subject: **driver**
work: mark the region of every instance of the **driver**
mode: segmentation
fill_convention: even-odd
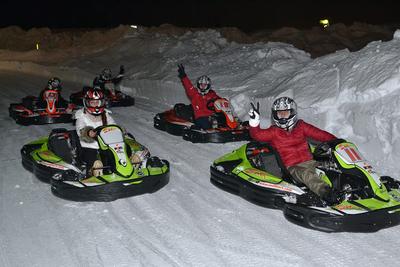
[[[210,78],[204,75],[197,79],[196,87],[193,86],[190,80],[187,76],[185,72],[183,64],[178,64],[178,76],[181,80],[186,93],[190,100],[194,111],[194,122],[196,126],[202,129],[208,129],[212,128],[212,122],[211,117],[215,112],[208,107],[207,108],[207,104],[213,100],[222,98],[218,96],[215,91],[211,89],[211,82]],[[212,109],[212,102],[211,107]]]
[[[121,65],[120,68],[118,75],[114,77],[113,76],[111,69],[107,68],[104,68],[99,76],[95,77],[93,84],[94,87],[99,87],[104,90],[108,89],[106,85],[112,83],[113,85],[113,91],[115,87],[115,86],[119,85],[122,80],[124,77],[125,70],[123,65]],[[111,92],[114,93],[116,92]]]
[[[55,96],[56,97],[57,105],[58,108],[68,108],[68,103],[61,95],[62,84],[60,79],[56,77],[54,77],[49,79],[46,87],[40,92],[37,104],[38,109],[46,109],[47,107],[47,103],[46,99],[50,97]]]
[[[76,125],[76,130],[80,140],[81,148],[82,146],[80,157],[87,167],[88,175],[101,176],[103,164],[98,158],[98,151],[99,147],[96,138],[96,133],[95,129],[98,127],[107,125],[116,124],[115,120],[112,117],[110,111],[105,109],[105,100],[103,91],[100,89],[89,88],[86,92],[83,103],[84,103],[84,107],[75,113]],[[143,161],[149,155],[148,151],[145,147],[141,147],[142,150],[136,151],[130,157],[132,163],[138,163]]]
[[[259,125],[260,121],[259,104],[255,108],[253,104],[249,113],[250,117],[249,123],[250,127],[250,135],[254,140],[264,142],[270,142],[273,147],[277,150],[285,166],[294,179],[304,184],[313,192],[324,200],[330,205],[337,203],[338,199],[338,194],[316,174],[315,170],[317,163],[313,158],[308,145],[307,138],[322,142],[328,142],[337,138],[333,135],[301,120],[298,120],[297,113],[297,106],[294,100],[288,97],[279,97],[273,102],[272,109],[272,119],[275,124],[266,129],[261,129]]]

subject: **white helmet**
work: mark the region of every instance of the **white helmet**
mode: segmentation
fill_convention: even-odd
[[[294,100],[288,97],[281,97],[276,99],[273,103],[272,108],[272,117],[275,124],[277,126],[283,129],[289,130],[293,128],[297,122],[298,121],[297,114],[297,106]],[[282,112],[277,113],[279,112],[277,111],[289,111],[283,117],[281,114]]]
[[[205,95],[208,93],[211,88],[211,81],[209,77],[205,75],[203,75],[197,79],[197,83],[196,85],[197,89],[200,94]]]

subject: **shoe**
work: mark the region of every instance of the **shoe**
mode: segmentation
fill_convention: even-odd
[[[299,204],[307,206],[312,206],[323,207],[325,206],[323,202],[320,197],[313,192],[311,191],[308,192],[301,195],[297,195],[296,198],[296,203]]]
[[[325,194],[323,194],[321,198],[330,206],[332,206],[336,205],[340,203],[341,199],[340,193],[334,189],[331,189],[331,188],[327,190]]]
[[[134,154],[133,153],[130,157],[130,162],[133,164],[137,164],[141,162],[141,160],[138,155]]]
[[[100,160],[96,160],[93,164],[92,171],[93,176],[102,176],[103,174],[103,164]]]

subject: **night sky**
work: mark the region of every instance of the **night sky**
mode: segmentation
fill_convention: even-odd
[[[67,28],[112,27],[121,24],[136,24],[146,26],[158,26],[164,23],[170,23],[178,26],[197,27],[213,27],[234,26],[246,31],[278,28],[284,26],[290,26],[300,28],[306,28],[317,25],[320,18],[327,17],[334,23],[340,23],[351,24],[355,21],[364,22],[372,24],[400,24],[400,0],[395,1],[383,0],[350,0],[346,1],[332,0],[297,1],[239,0],[151,0],[144,1],[129,0],[98,1],[94,0],[68,1],[57,0],[49,1],[14,1],[2,0],[1,5],[0,27],[17,25],[27,29],[34,27]]]

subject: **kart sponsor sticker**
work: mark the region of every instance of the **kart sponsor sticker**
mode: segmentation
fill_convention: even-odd
[[[102,131],[103,133],[107,133],[113,131],[117,129],[116,127],[106,127],[108,128],[104,128]]]
[[[335,208],[335,209],[343,211],[344,210],[362,210],[362,208],[356,206],[351,204],[339,204],[333,207]]]
[[[53,156],[55,155],[51,152],[47,150],[45,151],[40,152],[40,155],[49,156]]]
[[[373,174],[371,173],[376,173],[373,169],[373,167],[367,163],[365,162],[363,162],[363,167],[367,172]]]
[[[257,182],[251,182],[253,183],[263,187],[275,189],[288,192],[293,192],[293,189],[283,186],[276,184],[272,184],[267,182],[259,181]]]
[[[247,169],[244,171],[246,174],[255,175],[262,178],[267,178],[270,176],[265,172],[257,169],[251,168],[249,169]]]
[[[114,146],[114,150],[118,153],[122,153],[123,151],[123,147],[118,143]]]
[[[62,170],[67,170],[68,168],[62,165],[56,164],[57,163],[52,163],[44,161],[38,161],[38,165],[39,164],[49,167]]]

